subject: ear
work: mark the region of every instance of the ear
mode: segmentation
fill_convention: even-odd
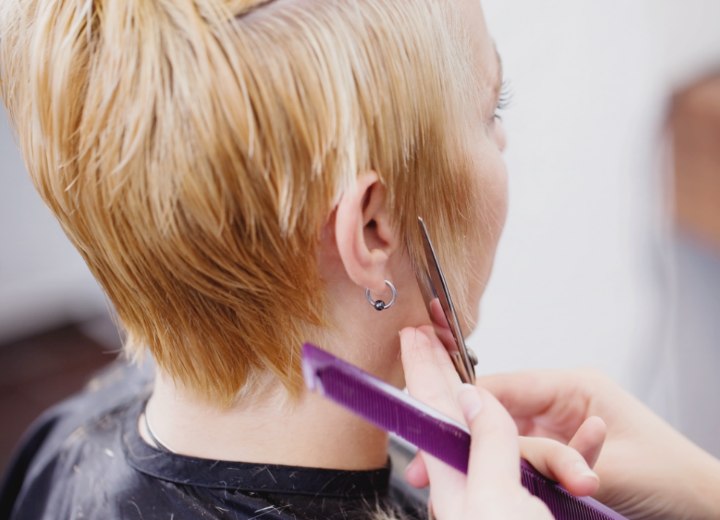
[[[355,186],[344,194],[338,203],[335,218],[335,237],[340,258],[350,279],[359,286],[368,288],[376,294],[386,291],[384,281],[387,277],[388,260],[399,242],[394,229],[391,225],[386,207],[386,191],[375,172],[368,172],[360,175]]]

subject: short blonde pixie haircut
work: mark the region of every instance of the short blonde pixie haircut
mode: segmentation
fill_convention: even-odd
[[[34,184],[106,292],[127,332],[126,350],[134,356],[148,348],[160,366],[175,379],[214,403],[227,404],[259,387],[262,376],[272,373],[295,395],[301,385],[298,355],[301,343],[327,326],[323,282],[317,263],[319,234],[342,193],[365,171],[374,169],[387,189],[389,212],[416,266],[422,259],[415,217],[421,213],[432,227],[443,261],[464,272],[462,241],[475,236],[477,181],[469,174],[466,134],[474,81],[463,33],[445,1],[437,0],[4,0],[0,18],[0,70],[2,93]],[[450,281],[457,294],[464,286]]]

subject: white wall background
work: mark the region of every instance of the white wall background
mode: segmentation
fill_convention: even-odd
[[[103,296],[79,255],[71,245],[50,213],[36,193],[24,169],[21,158],[7,121],[5,112],[0,109],[0,343],[70,319],[86,317],[106,309]]]
[[[663,214],[663,191],[669,152],[662,146],[661,125],[672,88],[713,66],[720,67],[720,0],[613,0],[602,2],[563,0],[536,2],[525,0],[486,0],[484,4],[489,25],[496,39],[515,96],[505,118],[510,144],[506,156],[510,174],[510,212],[491,283],[485,296],[480,327],[469,341],[481,358],[481,372],[523,368],[592,366],[604,370],[677,424],[677,389],[673,258],[672,237]],[[720,386],[710,380],[707,396],[720,395]]]

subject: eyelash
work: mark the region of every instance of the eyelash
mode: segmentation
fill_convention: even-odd
[[[493,117],[493,120],[503,120],[500,112],[506,109],[511,105],[512,99],[512,91],[510,87],[510,83],[507,79],[502,81],[500,93]]]

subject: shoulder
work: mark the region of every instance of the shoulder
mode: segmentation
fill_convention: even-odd
[[[0,516],[12,518],[117,518],[133,516],[112,514],[118,503],[118,494],[139,486],[145,477],[134,472],[127,464],[122,449],[121,434],[124,422],[142,404],[150,379],[148,371],[122,362],[117,362],[90,382],[82,392],[60,403],[43,414],[28,431],[2,486]]]
[[[182,457],[170,456],[144,445],[138,434],[137,422],[150,391],[151,377],[147,370],[119,362],[92,380],[84,391],[49,410],[36,422],[28,433],[16,461],[0,491],[0,517],[15,520],[55,520],[59,518],[116,520],[121,519],[163,520],[232,519],[250,518],[257,515],[257,510],[269,506],[264,500],[240,496],[226,487],[210,485],[196,486],[177,477],[188,472],[183,467],[193,465]],[[290,518],[282,514],[268,514],[263,517],[269,519]]]

